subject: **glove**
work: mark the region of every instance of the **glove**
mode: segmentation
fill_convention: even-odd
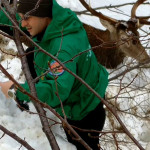
[[[28,102],[22,101],[20,101],[16,98],[17,105],[21,111],[28,110],[29,110],[29,107]]]

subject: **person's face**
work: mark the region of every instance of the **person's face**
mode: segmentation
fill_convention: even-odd
[[[46,28],[49,24],[51,20],[52,19],[47,17],[43,17],[29,16],[29,17],[24,19],[24,15],[21,13],[19,13],[20,16],[22,20],[21,22],[21,26],[26,28],[28,32],[29,32],[31,36],[34,36],[40,33],[46,29]]]

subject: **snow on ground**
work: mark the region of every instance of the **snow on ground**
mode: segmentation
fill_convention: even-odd
[[[1,105],[0,114],[0,124],[6,128],[14,133],[15,133],[20,137],[29,143],[34,149],[39,150],[43,149],[44,150],[50,150],[50,147],[48,143],[44,133],[43,133],[41,124],[39,119],[37,115],[32,115],[24,111],[22,112],[16,105],[14,101],[15,100],[6,99],[2,93],[0,91],[0,107]],[[53,131],[59,146],[63,150],[75,150],[75,148],[72,144],[68,143],[64,134],[63,130],[60,125],[57,125],[52,127],[52,131]],[[9,136],[5,135],[0,141],[0,149],[3,150],[14,150],[19,149],[19,148],[21,145],[11,138]],[[36,112],[32,104],[32,103],[29,104],[30,110],[32,112]],[[52,114],[47,115],[50,116],[52,119],[57,120]],[[23,147],[19,150],[25,150],[25,148]],[[3,132],[0,131],[0,135],[3,135]]]
[[[138,72],[138,77],[136,78],[131,86],[120,91],[120,80],[110,82],[109,86],[107,89],[107,97],[118,96],[117,100],[111,100],[110,102],[117,105],[119,109],[125,112],[119,111],[119,115],[129,130],[140,143],[141,143],[144,148],[150,140],[149,121],[145,119],[141,118],[146,115],[148,118],[150,115],[150,108],[148,107],[150,103],[149,99],[149,95],[147,91],[150,87],[150,71],[147,69],[143,70],[134,70],[126,75],[122,81],[124,85],[129,84]],[[0,124],[16,134],[23,139],[25,139],[31,146],[37,150],[50,150],[50,148],[46,138],[41,128],[41,124],[37,115],[32,115],[26,112],[22,112],[16,105],[15,100],[6,99],[2,93],[0,93],[0,107],[1,105],[0,114]],[[22,75],[20,60],[17,58],[11,58],[5,59],[9,56],[4,56],[0,55],[1,64],[6,68],[9,73],[14,75],[14,78],[19,82],[24,82],[24,77],[20,78],[20,75]],[[75,146],[67,142],[66,137],[61,126],[57,125],[52,128],[57,140],[61,150],[76,150]],[[5,150],[14,150],[19,149],[20,145],[6,134],[0,141],[0,149]],[[92,7],[115,5],[122,4],[127,2],[127,0],[118,0],[114,1],[110,0],[88,0],[88,1]],[[84,9],[78,0],[57,0],[62,6],[70,8],[75,11],[85,10]],[[109,131],[114,129],[114,128],[120,131],[121,129],[120,125],[116,122],[113,116],[107,110],[107,115],[108,115],[104,129]],[[115,136],[120,140],[124,140],[124,143],[122,142],[119,143],[120,149],[125,150],[139,150],[133,143],[128,144],[128,148],[125,142],[127,141],[131,142],[128,137],[124,134],[119,134]],[[102,136],[101,140],[101,144],[104,149],[110,150],[114,150],[116,149],[113,137],[111,136]],[[82,15],[78,17],[84,22],[94,26],[98,28],[105,29],[100,23],[98,18]],[[122,19],[126,20],[130,17],[123,15],[104,9],[100,10],[107,15],[113,17],[117,19]],[[143,15],[150,15],[149,8],[143,6],[137,10],[137,14]],[[12,41],[8,43],[7,38],[3,45],[7,45],[3,49],[11,50],[12,48],[16,50],[16,47]],[[130,15],[131,6],[130,5],[121,7],[121,11],[126,14]],[[0,81],[7,81],[8,79],[0,72]],[[126,68],[123,68],[113,73],[109,76],[112,77]],[[30,103],[30,110],[35,112],[34,106]],[[149,31],[149,26],[144,26],[142,30]],[[56,120],[58,119],[50,113],[47,115]],[[143,31],[139,30],[142,36],[146,34]],[[137,1],[135,0],[130,0],[129,3]],[[126,59],[128,64],[131,59]],[[121,12],[120,10],[112,9],[112,10]],[[25,150],[25,148],[21,147],[20,150]],[[109,70],[110,74],[113,70]],[[0,132],[0,136],[4,133]],[[130,110],[130,107],[135,108]],[[107,141],[107,146],[106,143],[106,139]],[[140,105],[140,107],[137,106]]]

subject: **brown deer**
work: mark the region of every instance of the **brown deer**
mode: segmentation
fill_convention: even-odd
[[[143,63],[145,61],[149,59],[149,57],[141,43],[140,43],[138,30],[139,26],[138,23],[145,24],[150,24],[150,22],[148,22],[142,18],[136,17],[135,13],[138,6],[144,2],[146,0],[138,0],[134,5],[131,11],[131,19],[128,21],[120,21],[116,20],[97,12],[88,5],[84,0],[80,0],[84,7],[89,11],[95,16],[99,17],[100,20],[102,24],[108,30],[104,31],[100,30],[85,24],[84,23],[84,27],[87,32],[87,33],[91,46],[94,47],[99,45],[99,47],[93,49],[94,52],[99,62],[107,68],[116,68],[119,64],[123,62],[124,58],[124,57],[128,56],[133,58],[137,60],[139,63]]]

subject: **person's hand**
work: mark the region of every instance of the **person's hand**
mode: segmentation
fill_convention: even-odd
[[[0,82],[1,91],[3,92],[7,99],[8,97],[9,99],[8,92],[8,91],[14,83],[12,81],[8,81],[6,82]]]

